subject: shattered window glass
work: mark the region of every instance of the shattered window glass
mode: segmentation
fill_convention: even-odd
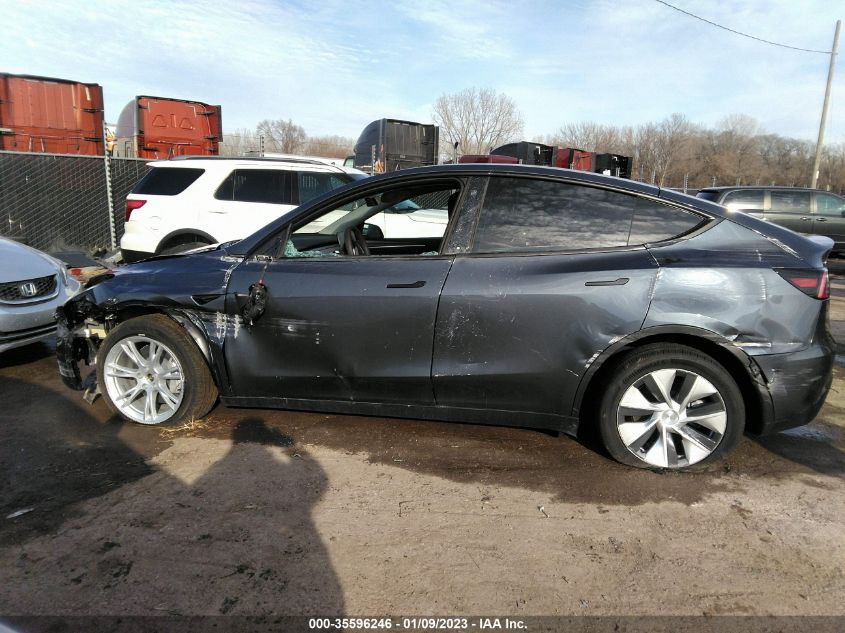
[[[445,254],[456,254],[468,252],[479,211],[484,198],[487,182],[487,177],[474,177],[470,179],[462,208],[457,210],[459,214],[444,250]]]

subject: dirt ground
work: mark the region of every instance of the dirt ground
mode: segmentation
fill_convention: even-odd
[[[838,366],[832,391],[819,418],[810,426],[764,439],[745,438],[729,458],[704,472],[662,474],[625,468],[576,440],[535,431],[442,423],[217,407],[207,419],[174,431],[120,423],[100,400],[92,406],[61,385],[49,345],[37,345],[0,356],[0,614],[92,615],[303,614],[696,615],[700,614],[845,615],[845,370]],[[834,278],[833,330],[845,342],[845,277]]]

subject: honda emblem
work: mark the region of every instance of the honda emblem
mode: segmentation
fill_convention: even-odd
[[[38,289],[35,283],[31,282],[27,282],[20,285],[19,288],[20,294],[24,297],[33,297],[38,294]]]

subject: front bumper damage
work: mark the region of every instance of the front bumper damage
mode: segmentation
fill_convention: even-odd
[[[57,311],[57,325],[56,356],[60,375],[65,385],[74,390],[88,390],[96,384],[96,376],[93,372],[83,379],[80,368],[80,361],[87,366],[95,365],[98,346],[106,336],[107,330],[105,323],[89,318],[80,323],[74,325],[73,321],[69,321],[63,307]]]

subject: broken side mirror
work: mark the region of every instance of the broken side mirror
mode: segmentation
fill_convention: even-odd
[[[247,325],[252,326],[263,314],[266,308],[268,296],[268,289],[262,282],[253,283],[249,288],[249,294],[244,304],[241,309],[241,315]]]

